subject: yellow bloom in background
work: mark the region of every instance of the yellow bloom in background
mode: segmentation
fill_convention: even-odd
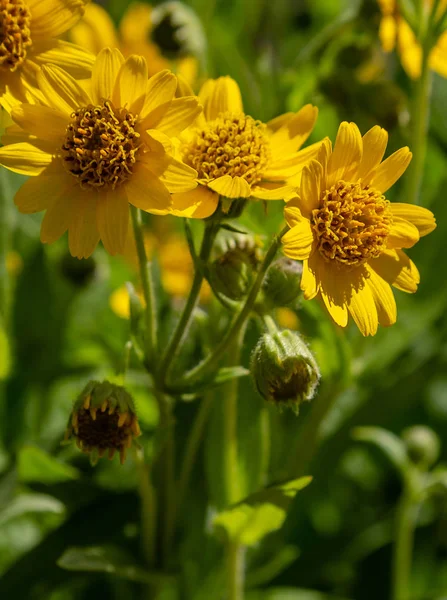
[[[89,78],[95,57],[87,50],[56,38],[71,28],[83,16],[86,0],[0,0],[0,104],[8,111],[21,102],[32,102],[36,99],[44,100],[42,95],[37,88],[37,74],[41,65],[57,65],[67,70],[76,78]]]
[[[70,38],[74,43],[86,48],[96,54],[105,47],[118,47],[124,56],[137,54],[146,57],[150,76],[164,69],[171,69],[186,79],[193,86],[198,73],[198,61],[195,56],[204,49],[204,37],[197,19],[191,9],[176,2],[169,2],[154,8],[147,4],[137,2],[131,4],[122,18],[118,29],[105,9],[94,3],[87,5],[84,17],[70,32]],[[162,45],[163,41],[157,33],[157,25],[165,24],[171,5],[178,5],[172,16],[174,22],[180,21],[176,41],[175,30],[165,44],[171,51],[171,56],[164,56],[158,42]],[[185,26],[181,27],[181,18],[185,19],[185,14],[191,19],[191,13],[195,17],[193,21],[194,29],[189,35],[185,35]],[[165,34],[168,27],[164,27]]]
[[[397,0],[378,0],[382,15],[379,31],[380,38],[384,52],[392,52],[396,46],[403,66],[408,75],[414,79],[419,78],[421,73],[422,53],[421,47],[413,31],[410,26],[400,14]],[[429,59],[430,68],[444,77],[447,77],[447,31],[441,35],[431,53]],[[438,10],[439,14],[447,8],[447,0],[441,0]],[[425,4],[429,7],[433,5],[433,0],[425,0]]]
[[[128,231],[129,203],[153,214],[168,214],[171,203],[170,192],[192,190],[195,186],[196,171],[168,155],[171,135],[176,136],[195,119],[200,110],[197,99],[192,97],[174,98],[178,80],[171,72],[164,71],[148,79],[146,59],[133,55],[125,61],[119,51],[107,49],[99,53],[93,69],[90,95],[69,75],[55,66],[43,66],[37,80],[48,105],[23,105],[12,110],[12,118],[22,129],[15,127],[2,138],[6,145],[0,149],[0,163],[10,170],[32,176],[16,193],[15,202],[21,212],[30,213],[46,210],[41,229],[41,242],[54,243],[68,228],[70,253],[78,258],[89,257],[100,238],[109,254],[121,253],[125,246]]]
[[[334,322],[343,327],[347,325],[349,312],[363,335],[375,335],[379,323],[384,326],[392,325],[396,320],[396,304],[390,285],[409,293],[415,292],[419,281],[419,274],[415,266],[402,250],[413,246],[421,237],[431,232],[436,226],[433,214],[425,208],[402,203],[390,203],[384,195],[406,170],[412,155],[407,147],[400,149],[382,162],[388,139],[388,133],[376,125],[362,137],[356,124],[344,122],[340,126],[333,151],[329,140],[325,140],[316,159],[304,168],[298,196],[286,205],[285,216],[290,229],[283,237],[284,253],[291,258],[304,261],[301,287],[307,300],[320,295]]]
[[[248,198],[268,200],[285,199],[297,181],[304,165],[317,154],[320,144],[315,144],[303,150],[299,150],[312,131],[318,114],[317,108],[308,104],[298,112],[285,114],[266,125],[244,113],[240,90],[237,83],[231,77],[222,77],[215,80],[208,80],[203,86],[198,96],[205,109],[181,138],[180,154],[184,162],[197,170],[199,187],[192,192],[174,195],[172,212],[180,216],[199,218],[209,217],[216,210],[220,196],[231,199]]]

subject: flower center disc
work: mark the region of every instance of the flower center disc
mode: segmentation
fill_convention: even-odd
[[[255,184],[260,181],[262,171],[267,165],[269,158],[269,145],[265,125],[249,116],[227,112],[222,114],[216,119],[208,123],[206,128],[197,132],[193,141],[186,146],[184,159],[197,170],[199,179],[205,183],[211,180],[226,175],[243,177],[249,184]]]
[[[324,192],[320,208],[312,210],[312,226],[318,238],[318,250],[327,262],[336,260],[339,264],[352,267],[361,265],[370,259],[378,257],[386,248],[387,237],[392,223],[392,216],[389,206],[389,201],[375,189],[366,187],[362,188],[360,184],[340,181]]]
[[[5,69],[11,71],[16,70],[24,61],[26,57],[27,49],[32,44],[30,34],[31,13],[23,0],[0,0],[0,70]]]
[[[80,108],[71,115],[72,121],[67,127],[65,140],[62,149],[62,157],[66,168],[79,182],[84,189],[107,186],[113,189],[131,177],[141,143],[139,139],[141,135],[134,129],[137,118],[123,108],[115,109],[110,101],[104,101],[102,105],[96,106],[90,105],[84,108]]]
[[[119,414],[116,412],[111,415],[107,412],[102,412],[98,411],[94,420],[91,415],[89,410],[81,409],[78,415],[78,429],[77,438],[82,441],[86,447],[107,449],[114,448],[118,450],[125,445],[128,437],[128,433],[125,427],[118,427]]]

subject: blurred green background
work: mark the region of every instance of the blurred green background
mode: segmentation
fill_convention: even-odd
[[[259,434],[267,418],[272,432],[268,482],[278,481],[286,474],[312,474],[314,482],[295,498],[284,527],[249,552],[248,600],[372,600],[389,598],[393,514],[402,488],[399,474],[379,451],[352,440],[353,427],[380,426],[398,434],[410,424],[428,424],[445,443],[447,432],[447,297],[446,272],[447,206],[444,195],[447,184],[447,82],[435,75],[422,203],[436,214],[438,228],[408,253],[421,271],[421,286],[414,297],[397,291],[398,323],[390,329],[380,329],[374,338],[364,339],[354,327],[342,332],[332,325],[316,303],[301,303],[296,312],[300,327],[317,355],[324,376],[318,398],[296,417],[265,408],[248,380],[241,384],[240,430],[245,440],[241,451],[249,474],[249,492],[260,486]],[[104,460],[93,470],[82,453],[59,445],[73,401],[88,379],[109,377],[120,370],[130,323],[113,312],[109,296],[127,280],[136,281],[135,271],[125,260],[109,257],[100,247],[89,261],[70,258],[65,238],[49,247],[39,244],[40,215],[18,215],[11,198],[23,179],[1,169],[0,251],[2,320],[0,324],[0,597],[37,600],[120,599],[143,597],[141,582],[127,573],[107,574],[101,559],[69,571],[56,563],[68,547],[99,546],[111,549],[110,565],[141,563],[138,545],[138,498],[132,461],[122,466]],[[340,120],[355,121],[363,132],[376,123],[390,131],[389,153],[408,143],[409,98],[413,88],[394,54],[384,55],[378,40],[380,13],[375,0],[189,0],[201,21],[207,43],[202,60],[203,76],[232,75],[240,84],[246,112],[264,121],[309,102],[319,106],[319,118],[311,141],[335,136]],[[205,505],[220,483],[213,428],[219,413],[215,410],[186,501],[176,563],[183,566],[183,593],[178,597],[167,583],[164,598],[220,599],[218,568],[222,561],[219,546],[209,529],[210,508]],[[413,600],[441,600],[447,598],[447,505],[442,495],[425,502],[419,515],[411,587]],[[156,405],[147,390],[149,378],[133,364],[127,380],[138,404],[144,444],[151,444],[157,420]],[[240,222],[265,237],[279,230],[282,218],[281,203],[272,203],[266,220],[261,206],[252,206]],[[180,404],[176,416],[179,453],[198,406],[195,402]],[[124,0],[103,1],[117,24],[129,3]],[[201,334],[199,317],[184,359],[193,362]],[[245,363],[260,333],[253,325],[247,335]],[[166,296],[161,307],[166,331],[173,316]],[[167,216],[163,227],[181,231],[181,221]],[[443,444],[440,465],[447,460],[447,443]],[[390,200],[399,198],[399,185],[390,192]]]

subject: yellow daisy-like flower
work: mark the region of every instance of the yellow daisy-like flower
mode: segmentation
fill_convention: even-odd
[[[320,296],[334,321],[342,327],[347,325],[349,312],[363,335],[375,335],[379,323],[384,326],[392,325],[396,320],[396,304],[390,285],[409,293],[416,292],[419,279],[417,268],[401,249],[413,247],[420,237],[432,232],[436,226],[433,214],[425,208],[403,203],[390,203],[384,195],[406,170],[412,155],[407,147],[401,148],[382,162],[388,139],[388,132],[376,125],[362,137],[356,124],[344,122],[340,126],[333,151],[329,140],[325,140],[316,159],[304,168],[298,196],[286,205],[285,216],[290,229],[282,238],[285,254],[293,259],[304,260],[301,287],[307,300]]]
[[[183,161],[197,170],[199,186],[194,192],[173,195],[173,213],[184,217],[204,218],[213,214],[217,207],[220,196],[231,199],[250,198],[268,200],[285,199],[299,180],[303,166],[317,154],[321,143],[314,144],[303,150],[298,151],[313,130],[319,109],[309,104],[296,113],[287,113],[265,125],[244,113],[240,90],[237,83],[231,77],[222,77],[216,80],[207,80],[198,96],[205,109],[181,138],[180,152]]]
[[[15,126],[3,137],[4,147],[0,149],[0,163],[12,171],[32,176],[16,193],[15,202],[21,212],[30,213],[46,210],[41,229],[41,242],[50,243],[56,240],[68,229],[70,253],[78,258],[89,257],[100,238],[109,254],[121,253],[125,247],[129,220],[129,203],[153,214],[168,214],[171,203],[170,192],[192,190],[196,185],[197,172],[169,155],[170,136],[176,136],[196,118],[201,109],[195,97],[174,98],[177,85],[176,77],[166,70],[149,79],[145,58],[131,55],[126,61],[118,50],[105,49],[98,56],[93,68],[90,95],[66,72],[54,66],[43,67],[37,78],[47,105],[23,105],[12,110],[12,118],[22,129]]]
[[[405,19],[400,15],[397,0],[378,0],[382,15],[379,31],[380,41],[385,52],[392,52],[396,46],[398,50],[402,64],[408,75],[414,79],[420,78],[421,73],[422,53],[422,49],[412,29]],[[443,77],[447,77],[447,32],[444,32],[439,38],[429,57],[429,62],[430,68],[438,73]],[[439,15],[447,8],[447,0],[441,0],[438,10]],[[425,0],[426,6],[430,8],[433,4],[433,0]]]
[[[197,59],[192,55],[170,60],[162,55],[160,48],[152,41],[151,36],[153,29],[153,9],[150,5],[136,2],[129,6],[121,21],[117,30],[113,21],[105,9],[96,4],[89,4],[86,8],[84,17],[70,32],[70,39],[76,44],[88,49],[95,54],[106,47],[118,47],[125,56],[137,54],[145,57],[148,63],[149,74],[152,75],[162,70],[172,68],[178,74],[184,77],[192,85],[197,77],[198,65]]]
[[[82,17],[87,0],[0,0],[0,104],[8,111],[21,102],[33,102],[35,98],[43,99],[37,88],[37,75],[40,66],[51,64],[67,69],[75,78],[88,78],[95,58],[89,51],[65,41],[54,39],[68,30]]]

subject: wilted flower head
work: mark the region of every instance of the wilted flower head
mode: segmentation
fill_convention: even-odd
[[[81,393],[75,403],[70,417],[65,435],[65,442],[74,439],[79,449],[85,453],[89,454],[92,464],[96,464],[97,460],[108,453],[109,460],[113,458],[115,452],[119,452],[121,464],[125,461],[127,449],[131,448],[134,439],[141,434],[133,400],[129,393],[122,387],[106,381],[102,382],[90,381]]]

